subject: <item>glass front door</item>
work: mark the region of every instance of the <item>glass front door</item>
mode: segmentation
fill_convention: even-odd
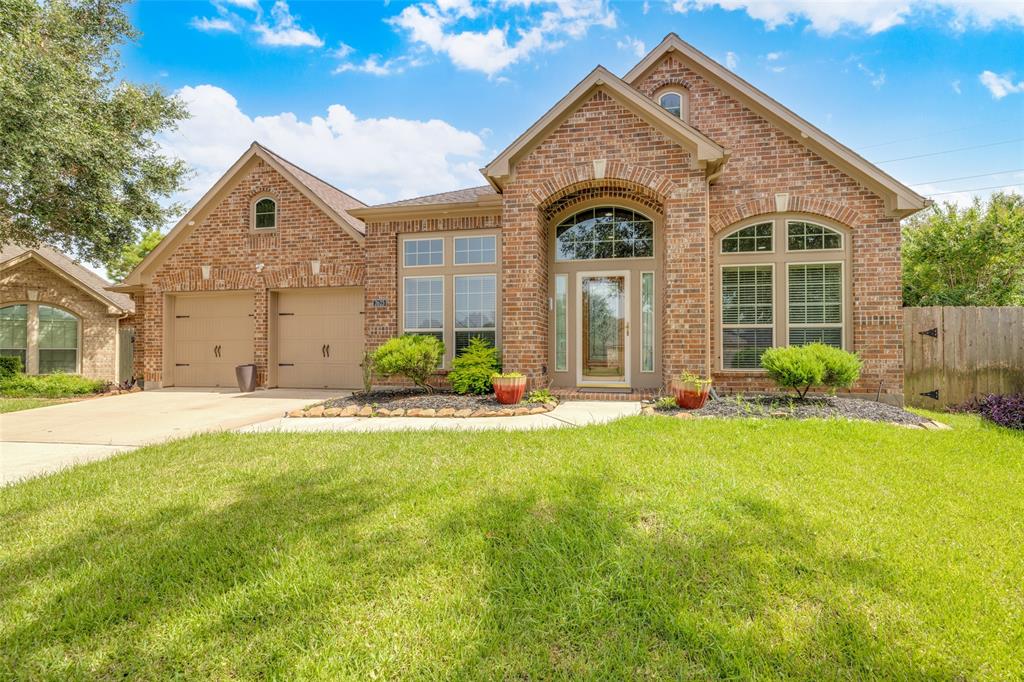
[[[628,315],[627,274],[580,275],[580,286],[581,335],[580,344],[580,383],[596,383],[619,384],[628,382],[628,344],[629,328]]]

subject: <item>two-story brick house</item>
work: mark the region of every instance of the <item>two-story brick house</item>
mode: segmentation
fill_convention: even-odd
[[[145,325],[136,339],[137,369],[149,385],[229,385],[234,364],[255,361],[263,386],[358,386],[361,352],[403,332],[435,334],[445,342],[449,360],[473,336],[489,337],[501,348],[505,367],[558,388],[634,392],[662,388],[683,370],[709,375],[724,390],[754,390],[769,387],[757,363],[764,347],[819,340],[858,352],[865,363],[856,391],[900,399],[903,387],[899,221],[926,205],[925,199],[672,34],[621,79],[599,66],[482,170],[487,185],[369,207],[255,143],[118,289],[132,293]]]

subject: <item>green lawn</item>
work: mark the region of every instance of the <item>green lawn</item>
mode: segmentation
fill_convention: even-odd
[[[1024,435],[981,423],[972,416],[950,416],[954,431],[929,432],[886,425],[832,421],[689,421],[641,416],[598,428],[527,433],[411,434],[209,435],[151,448],[0,490],[0,678],[50,679],[423,678],[523,679],[582,678],[1020,679],[1024,674]]]
[[[0,397],[0,414],[30,409],[66,402],[65,400],[44,398],[18,398]]]

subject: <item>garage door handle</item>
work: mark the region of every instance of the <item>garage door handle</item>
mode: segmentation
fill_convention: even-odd
[[[330,348],[331,348],[330,344],[327,344],[326,349],[327,353],[327,357],[330,358]]]
[[[188,363],[175,363],[175,366],[178,367],[187,367],[191,365]]]
[[[294,363],[278,363],[279,367],[293,367],[294,365]]]
[[[321,351],[322,357],[326,357],[326,344],[323,344],[321,348]]]

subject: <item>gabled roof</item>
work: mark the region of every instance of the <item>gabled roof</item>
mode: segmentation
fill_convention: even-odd
[[[913,213],[929,205],[929,201],[879,168],[706,55],[682,40],[675,33],[671,33],[623,77],[625,81],[632,87],[667,54],[676,52],[698,72],[756,113],[772,123],[851,176],[860,181],[884,198],[889,212],[893,215],[902,217]]]
[[[385,216],[394,217],[413,213],[418,216],[429,215],[442,215],[494,213],[501,212],[501,196],[487,185],[452,191],[417,197],[353,210],[354,215],[366,219]]]
[[[28,248],[12,245],[8,245],[0,249],[0,272],[32,258],[43,266],[106,305],[114,307],[119,314],[134,312],[134,304],[129,296],[107,290],[110,285],[108,281],[56,250],[43,246]]]
[[[279,173],[361,244],[365,237],[365,224],[348,211],[365,206],[357,199],[288,161],[265,147],[254,141],[249,148],[178,222],[157,246],[115,289],[132,289],[142,285],[142,275],[164,259],[182,239],[186,237],[197,226],[197,218],[225,188],[229,186],[235,177],[254,157],[258,157]]]
[[[645,121],[692,152],[697,163],[711,175],[728,158],[728,151],[696,129],[664,109],[603,67],[598,66],[553,107],[481,171],[489,181],[500,192],[516,161],[536,145],[581,103],[587,100],[597,91],[603,91]]]

